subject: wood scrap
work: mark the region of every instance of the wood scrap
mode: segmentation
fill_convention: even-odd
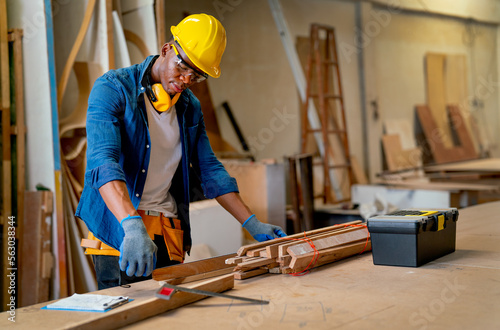
[[[400,135],[396,134],[388,134],[382,136],[382,142],[384,150],[385,157],[387,165],[389,171],[397,171],[414,168],[418,167],[422,165],[422,154],[421,149],[417,148],[407,149],[403,149]]]
[[[243,280],[252,277],[264,274],[269,272],[269,269],[265,268],[258,268],[248,271],[238,271],[234,273],[234,278],[238,280]]]
[[[242,270],[244,271],[252,269],[263,266],[269,265],[275,263],[275,259],[267,258],[260,258],[260,257],[255,260],[245,261],[236,265],[237,266],[233,269],[236,271]]]
[[[307,235],[307,238],[311,241],[313,241],[322,239],[327,238],[333,235],[336,235],[346,233],[353,230],[357,230],[360,228],[354,227],[348,227],[346,228],[342,228],[334,230],[329,232],[310,235]],[[292,246],[297,245],[303,244],[304,242],[303,240],[295,239],[294,240],[287,242],[289,243],[280,244],[278,247],[278,257],[283,257],[288,254],[287,249]],[[303,238],[305,237],[300,237]]]
[[[351,232],[343,233],[339,235],[332,236],[325,238],[312,241],[316,249],[323,249],[330,248],[338,246],[359,240],[366,240],[367,233],[361,230],[356,230]],[[299,255],[311,252],[315,252],[309,243],[302,243],[300,244],[294,245],[287,248],[287,252],[292,256]]]
[[[216,270],[202,273],[199,274],[182,277],[175,278],[164,281],[172,285],[176,285],[184,283],[188,283],[198,281],[229,274],[233,272],[233,268],[224,268]]]
[[[31,305],[49,300],[50,289],[51,257],[51,247],[52,243],[51,230],[51,222],[46,218],[52,215],[53,195],[51,191],[27,191],[25,195],[26,199],[25,208],[25,214],[30,215],[22,219],[23,232],[19,240],[23,242],[23,248],[20,252],[19,268],[26,269],[30,269],[30,271],[20,272],[19,285],[24,289],[19,291],[19,307]]]
[[[281,243],[290,239],[291,238],[301,238],[304,236],[304,232],[293,234],[294,235],[289,235],[285,238],[277,238],[275,239],[243,246],[238,250],[237,255],[240,256],[244,256],[250,250],[256,249],[270,245]],[[344,228],[347,225],[360,224],[362,221],[357,220],[355,221],[349,222],[342,224],[333,225],[333,226],[316,229],[305,232],[309,237],[310,235],[322,233],[330,231],[334,229]]]
[[[14,29],[9,31],[9,42],[12,43],[14,78],[14,89],[15,125],[16,143],[16,161],[17,159],[16,169],[17,173],[15,173],[17,180],[16,186],[17,192],[17,215],[18,219],[24,219],[24,195],[26,188],[26,127],[25,122],[24,99],[23,65],[23,48],[22,46],[23,30],[19,29]],[[21,227],[19,231],[23,231]]]
[[[438,127],[428,106],[424,105],[418,105],[416,108],[418,118],[426,140],[435,162],[439,164],[456,161],[478,158],[468,154],[463,146],[453,146],[449,148],[444,144],[443,139],[444,134],[440,127]]]
[[[351,165],[353,173],[354,183],[363,184],[368,184],[369,182],[364,170],[358,160],[356,156],[352,155],[351,156]]]
[[[243,261],[243,258],[241,257],[235,257],[233,258],[229,258],[225,260],[225,263],[228,264],[237,264]]]
[[[252,250],[247,252],[247,256],[252,257],[256,257],[260,256],[260,252],[265,251],[266,251],[266,247],[263,247],[263,248]]]
[[[464,148],[464,152],[466,153],[467,157],[474,158],[479,158],[475,148],[473,140],[469,131],[465,120],[460,109],[457,105],[448,105],[447,107],[448,113],[453,130],[456,134],[460,145]]]
[[[484,159],[481,159],[455,163],[430,166],[425,167],[425,170],[427,173],[432,172],[461,173],[460,172],[466,173],[493,174],[500,174],[500,158],[488,158]]]
[[[222,269],[235,267],[231,264],[226,264],[226,260],[232,258],[236,256],[235,254],[229,254],[220,256],[187,263],[165,267],[156,269],[153,272],[153,279],[157,281],[165,281],[170,279],[179,278],[196,275]]]
[[[363,252],[371,250],[371,241],[366,242],[366,239],[365,241],[336,248],[324,250],[319,251],[314,267],[318,267],[319,266],[346,258]],[[307,269],[307,267],[311,261],[310,260],[314,257],[314,253],[304,254],[295,258],[293,256],[289,266],[283,273],[296,273],[301,272]]]
[[[0,1],[0,99],[1,121],[1,140],[2,158],[0,174],[2,187],[0,205],[0,222],[3,226],[1,231],[2,239],[0,248],[0,252],[2,256],[2,277],[0,280],[2,291],[0,295],[0,301],[4,307],[11,300],[8,293],[9,273],[8,268],[13,267],[8,264],[7,252],[9,247],[8,245],[9,229],[8,221],[11,221],[12,211],[12,165],[11,142],[11,115],[10,84],[9,52],[7,22],[7,9],[6,0]]]
[[[439,129],[441,137],[440,138],[445,149],[453,146],[451,138],[451,133],[446,113],[446,81],[445,77],[446,67],[446,54],[427,53],[425,59],[426,77],[427,103],[430,109],[430,114],[435,122],[436,129]]]
[[[371,244],[369,232],[364,225],[359,225],[360,221],[356,221],[352,223],[342,224],[310,231],[302,234],[291,235],[285,238],[258,243],[242,247],[240,251],[248,256],[241,255],[239,259],[227,259],[227,263],[235,262],[235,278],[260,275],[264,271],[274,273],[299,273],[309,268],[313,268],[357,254],[371,250]],[[264,247],[266,251],[265,257],[248,257],[263,252]]]

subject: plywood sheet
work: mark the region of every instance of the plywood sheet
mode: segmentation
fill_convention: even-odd
[[[446,106],[445,64],[446,58],[445,54],[428,53],[426,56],[427,103],[435,120],[437,126],[441,132],[443,145],[448,148],[452,147],[451,133],[447,119]]]
[[[429,148],[436,163],[444,163],[462,160],[467,160],[475,158],[467,154],[465,148],[461,147],[451,147],[449,148],[444,145],[442,130],[437,125],[428,107],[424,105],[419,105],[416,110],[418,118],[426,139],[428,148]]]
[[[464,148],[464,151],[468,158],[477,158],[478,156],[476,149],[469,130],[467,126],[467,121],[465,120],[459,107],[455,105],[449,105],[447,108],[449,114],[451,125],[455,134],[457,135],[460,145],[460,146]]]
[[[393,134],[391,135],[384,135],[382,138],[382,143],[384,148],[384,152],[386,161],[389,171],[396,171],[413,168],[421,166],[422,162],[422,156],[420,148],[415,148],[403,150],[401,143],[400,136],[397,134]]]
[[[416,144],[414,135],[414,131],[409,120],[403,119],[388,119],[384,121],[384,125],[385,133],[389,135],[398,134],[401,142],[401,146],[403,150],[415,148]]]
[[[500,158],[487,158],[485,159],[480,159],[467,161],[456,163],[444,164],[440,165],[428,166],[425,167],[425,171],[430,172],[444,171],[449,172],[485,172],[500,173]]]

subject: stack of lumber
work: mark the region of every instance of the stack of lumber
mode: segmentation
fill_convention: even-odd
[[[226,259],[226,264],[235,265],[234,271],[235,279],[243,279],[269,272],[274,273],[292,274],[304,272],[309,269],[342,259],[371,250],[371,243],[369,233],[365,225],[360,225],[361,221],[355,221],[347,223],[331,226],[272,240],[244,246],[239,249],[236,257]]]
[[[154,281],[164,281],[175,285],[199,281],[232,273],[237,280],[242,280],[266,273],[276,273],[291,274],[300,273],[319,266],[371,250],[371,243],[368,230],[360,220],[313,230],[267,241],[243,246],[235,253],[182,264],[155,269],[152,275]]]

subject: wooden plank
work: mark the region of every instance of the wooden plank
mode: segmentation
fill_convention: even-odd
[[[363,227],[357,227],[356,230],[335,235],[321,239],[316,240],[312,241],[312,242],[317,250],[327,249],[335,247],[355,241],[365,239],[365,240],[369,237],[369,233],[367,229]],[[307,253],[314,252],[314,250],[309,243],[301,243],[303,244],[294,245],[287,248],[287,251],[292,257]]]
[[[404,150],[402,146],[400,136],[397,134],[391,134],[382,136],[382,142],[386,161],[389,171],[397,171],[414,168],[418,167],[422,165],[422,154],[421,149],[415,148]]]
[[[479,132],[472,129],[472,123],[474,120],[474,114],[471,113],[469,103],[468,81],[467,74],[467,58],[465,54],[450,54],[446,56],[446,68],[445,72],[446,90],[446,100],[447,104],[455,104],[459,106],[462,116],[468,119],[463,122],[467,131],[470,132],[473,137],[472,142],[475,150],[479,150],[480,144],[483,144],[482,137]],[[451,122],[453,126],[453,119],[450,119]]]
[[[63,203],[62,180],[62,175],[61,170],[54,170],[55,180],[55,188],[56,212],[56,225],[57,231],[56,235],[57,245],[57,270],[59,274],[59,281],[60,297],[64,297],[68,296],[69,279],[68,267],[67,262],[69,261],[67,257],[71,254],[67,249],[66,229]]]
[[[313,235],[307,235],[307,238],[312,241],[327,238],[331,236],[345,233],[359,229],[356,227],[343,227],[339,227],[338,229],[326,232]],[[288,247],[305,243],[308,244],[304,240],[300,240],[296,239],[297,240],[290,241],[284,244],[280,244],[278,247],[278,257],[280,258],[288,255]]]
[[[296,158],[299,163],[300,167],[300,186],[302,205],[302,217],[305,230],[309,231],[314,229],[314,222],[313,218],[314,214],[314,202],[313,179],[313,175],[312,154],[303,154],[301,155],[297,155]]]
[[[40,233],[40,244],[37,249],[31,251],[37,251],[39,260],[40,258],[38,272],[39,278],[37,279],[39,283],[37,303],[40,302],[48,301],[50,296],[50,277],[52,265],[52,252],[51,241],[52,243],[51,221],[47,218],[51,216],[53,208],[53,193],[50,191],[37,191],[36,193],[40,195],[41,201],[41,208],[39,211],[41,215],[40,219],[41,223],[35,225],[40,227],[39,235]],[[25,240],[27,238],[32,236],[25,235]]]
[[[232,268],[234,266],[225,264],[226,259],[231,258],[236,256],[236,254],[230,254],[211,258],[182,264],[165,267],[156,269],[153,272],[153,279],[157,281],[165,280],[182,277],[191,276],[201,273],[204,273],[216,270],[228,268]]]
[[[265,258],[269,258],[268,255],[267,251],[266,250],[262,250],[259,252],[259,256]],[[267,247],[266,248],[267,250]]]
[[[277,258],[278,256],[278,249],[279,245],[277,244],[272,245],[266,246],[266,251],[268,259],[269,258]]]
[[[383,144],[385,158],[388,170],[391,171],[396,171],[400,169],[399,163],[396,161],[395,156],[399,154],[402,150],[402,148],[399,135],[395,134],[387,134],[382,136],[382,146]]]
[[[53,310],[40,310],[49,303],[46,303],[30,306],[16,310],[16,323],[23,329],[116,329],[188,304],[207,298],[206,296],[185,292],[177,292],[168,300],[156,298],[155,293],[159,288],[158,282],[150,280],[132,284],[127,288],[118,287],[99,291],[94,294],[129,296],[133,301],[105,313],[93,312],[73,312]],[[234,276],[230,274],[198,283],[187,284],[186,287],[214,292],[222,292],[234,288]]]
[[[447,108],[453,130],[457,135],[460,143],[460,146],[464,148],[464,151],[467,157],[473,159],[478,157],[472,138],[470,134],[465,120],[461,113],[460,108],[456,105],[448,105]]]
[[[288,267],[291,261],[291,257],[290,255],[286,255],[284,256],[279,258],[280,267],[283,268]]]
[[[0,92],[0,105],[2,109],[8,109],[10,106],[10,90],[9,67],[9,59],[8,40],[7,9],[6,0],[0,0],[0,75],[1,79]]]
[[[437,125],[428,107],[424,105],[417,105],[416,111],[428,145],[435,161],[437,164],[462,160],[471,159],[471,158],[467,156],[463,147],[455,147],[447,148],[443,142],[443,131]]]
[[[263,268],[259,268],[257,269],[246,271],[239,271],[234,273],[234,278],[237,280],[243,280],[260,275],[264,274],[269,272],[269,269]]]
[[[26,213],[28,216],[22,220],[23,232],[20,241],[23,242],[23,247],[20,251],[19,257],[19,269],[30,269],[30,271],[23,271],[19,272],[19,286],[23,288],[19,293],[19,306],[22,307],[46,301],[49,299],[49,277],[47,277],[47,267],[50,260],[46,254],[51,252],[51,223],[46,219],[52,212],[52,205],[48,206],[53,203],[51,191],[26,191]]]
[[[445,74],[445,68],[446,54],[427,53],[426,56],[426,70],[427,104],[428,104],[433,117],[440,132],[444,147],[448,148],[453,147],[446,109],[446,97]]]
[[[221,269],[188,276],[170,279],[169,279],[165,281],[169,283],[175,285],[203,280],[228,274],[233,272],[233,268],[225,268]]]
[[[2,169],[1,173],[2,191],[2,199],[0,207],[1,213],[0,224],[3,224],[3,230],[0,234],[4,238],[0,247],[0,252],[2,256],[2,279],[0,279],[2,293],[0,295],[1,310],[4,310],[4,306],[9,302],[10,296],[8,288],[9,278],[6,276],[10,273],[7,255],[9,231],[9,219],[12,215],[12,186],[11,138],[11,126],[10,93],[10,79],[9,56],[7,22],[7,6],[5,0],[0,0],[0,102],[2,133]]]
[[[256,260],[247,261],[237,264],[233,271],[237,271],[242,270],[244,271],[263,266],[269,265],[275,262],[275,259],[267,258],[259,258]]]
[[[354,183],[361,184],[368,184],[369,182],[367,177],[356,156],[352,155],[350,156],[351,162],[351,166],[353,173]]]
[[[412,189],[435,190],[442,190],[454,192],[461,191],[489,191],[491,192],[500,190],[500,186],[494,183],[492,184],[485,184],[470,182],[423,182],[420,180],[386,180],[380,184],[392,186],[401,187],[406,187]]]
[[[500,173],[500,158],[485,158],[487,159],[482,159],[460,162],[449,164],[445,164],[430,166],[426,166],[425,169],[426,172],[466,172],[489,173]]]
[[[317,254],[317,258],[313,268],[349,257],[362,252],[366,252],[371,250],[371,241],[369,241],[367,245],[365,241],[356,243],[330,249],[322,250]],[[311,261],[314,256],[315,258],[315,252],[306,254],[295,257],[296,258],[292,257],[290,264],[290,269],[286,271],[289,273],[298,272],[305,270]]]
[[[241,256],[245,255],[247,251],[258,248],[265,247],[269,245],[286,242],[291,238],[300,238],[304,237],[304,233],[296,233],[298,234],[289,235],[285,238],[275,238],[275,239],[243,246],[238,250],[237,255]],[[358,220],[345,223],[317,229],[312,230],[307,232],[307,236],[322,233],[341,228],[347,226],[345,225],[358,224],[363,221]]]
[[[248,251],[246,255],[250,257],[258,257],[260,256],[260,252],[262,251],[266,251],[266,247],[262,247],[264,248],[260,248]]]
[[[17,223],[22,223],[24,216],[24,195],[26,187],[26,160],[26,132],[24,106],[24,94],[23,71],[23,58],[22,43],[23,31],[20,29],[13,29],[9,34],[9,38],[13,45],[14,76],[15,78],[14,84],[15,88],[14,91],[16,119],[16,148],[17,170],[17,183],[16,187],[17,191],[17,215],[19,222]],[[19,235],[22,235],[22,226],[19,226]]]
[[[232,265],[237,264],[243,261],[243,258],[241,257],[236,257],[232,258],[229,258],[225,260],[225,263],[228,264]]]
[[[293,225],[293,233],[297,233],[303,231],[302,218],[302,213],[300,209],[300,202],[298,185],[297,166],[295,157],[291,156],[292,157],[285,157],[285,159],[288,163],[288,170],[289,174],[288,177],[289,183],[290,197],[292,205],[293,219],[292,217]],[[270,254],[270,250],[268,250],[268,254]]]
[[[409,120],[405,119],[385,119],[384,122],[384,127],[385,133],[389,135],[396,134],[400,136],[401,145],[403,150],[408,149],[412,149],[416,147],[416,142],[413,133],[414,131]]]

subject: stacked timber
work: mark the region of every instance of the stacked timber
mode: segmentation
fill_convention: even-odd
[[[235,279],[244,279],[265,273],[302,274],[310,269],[371,250],[370,236],[366,226],[361,224],[361,220],[347,223],[331,226],[268,241],[253,244],[241,247],[237,252],[237,256],[226,259],[226,264],[235,266],[234,270]]]

